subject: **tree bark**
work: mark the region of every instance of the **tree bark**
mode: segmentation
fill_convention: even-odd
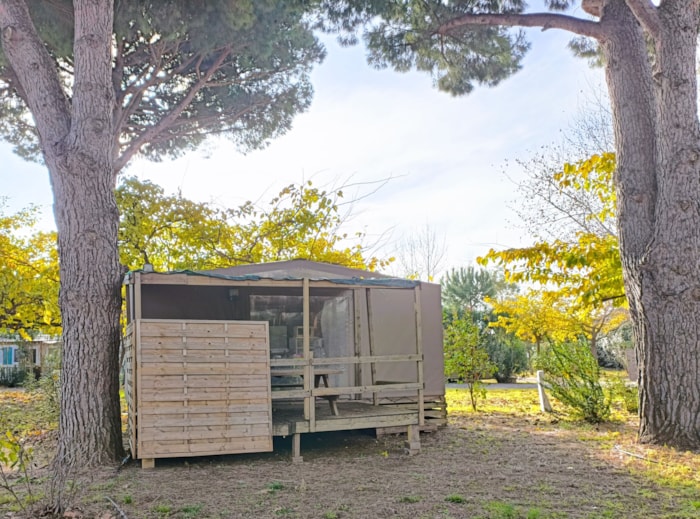
[[[114,133],[112,117],[115,102],[111,74],[111,47],[113,19],[113,2],[109,0],[74,1],[75,21],[74,58],[75,62],[71,130],[65,142],[65,153],[49,160],[55,202],[54,209],[59,239],[61,286],[59,299],[64,329],[64,345],[62,371],[62,409],[60,422],[58,460],[70,460],[69,465],[82,464],[93,465],[113,461],[123,454],[120,419],[118,367],[120,333],[119,320],[121,305],[120,291],[122,274],[118,251],[118,213],[114,192]]]
[[[639,441],[693,449],[700,448],[700,364],[698,353],[700,342],[700,323],[696,317],[700,309],[700,160],[695,53],[698,31],[698,4],[688,1],[664,2],[658,10],[660,22],[655,38],[655,67],[652,71],[646,42],[640,25],[622,0],[612,0],[605,6],[601,22],[610,26],[610,37],[603,44],[607,62],[606,71],[614,115],[618,166],[616,177],[620,245],[626,290],[634,325],[639,366],[640,416]]]
[[[51,181],[54,197],[54,212],[58,232],[61,287],[59,298],[63,327],[61,402],[57,464],[63,467],[91,466],[117,460],[123,454],[118,387],[118,364],[121,271],[117,246],[118,215],[114,192],[114,131],[113,127],[114,93],[111,81],[111,56],[113,5],[112,0],[75,0],[74,75],[72,104],[63,91],[56,70],[32,23],[25,3],[21,0],[0,0],[0,25],[3,37],[3,50],[24,91],[25,99],[35,119]]]

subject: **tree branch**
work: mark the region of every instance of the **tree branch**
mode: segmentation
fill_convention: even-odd
[[[455,29],[467,26],[481,26],[479,25],[518,27],[540,27],[544,30],[553,29],[559,29],[601,40],[606,37],[606,32],[598,22],[587,20],[565,15],[550,13],[533,13],[531,14],[471,14],[463,15],[443,23],[438,29],[438,34],[447,35]]]
[[[133,140],[121,154],[115,164],[115,175],[125,166],[133,155],[145,144],[172,125],[184,110],[192,101],[200,90],[205,87],[209,80],[221,66],[225,60],[231,53],[230,47],[226,47],[221,52],[210,68],[205,71],[197,82],[190,89],[180,102],[169,111],[170,112],[158,122]]]
[[[648,0],[626,0],[626,3],[629,8],[645,30],[655,39],[657,39],[660,33],[661,27],[661,22],[656,7]]]
[[[3,51],[21,87],[21,92],[34,118],[44,148],[59,146],[70,130],[70,103],[61,85],[54,61],[40,39],[30,16],[26,3],[22,0],[0,0],[0,27]]]

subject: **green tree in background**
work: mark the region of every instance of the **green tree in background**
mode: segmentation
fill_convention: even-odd
[[[201,270],[242,264],[286,260],[299,258],[370,270],[385,266],[390,260],[367,256],[362,232],[350,236],[339,229],[348,219],[341,205],[344,196],[342,188],[329,191],[314,187],[311,182],[287,186],[269,202],[259,207],[249,201],[237,208],[222,209],[209,204],[192,202],[180,194],[166,195],[162,187],[147,181],[142,182],[131,177],[123,179],[116,191],[117,202],[120,212],[119,244],[122,263],[132,269],[140,268],[147,262],[160,271],[188,269]],[[345,201],[351,209],[353,200]]]
[[[528,361],[525,349],[521,341],[511,333],[502,328],[495,328],[490,326],[500,318],[493,310],[492,301],[499,301],[517,292],[518,286],[507,282],[499,272],[469,266],[465,268],[453,269],[441,278],[444,319],[448,326],[453,319],[457,318],[470,320],[476,327],[478,334],[477,338],[481,349],[486,352],[495,369],[493,374],[499,382],[510,380],[518,373],[528,368]]]
[[[441,279],[443,307],[447,314],[467,312],[471,314],[478,313],[483,314],[491,307],[486,301],[487,298],[495,299],[504,294],[518,290],[516,285],[506,282],[503,276],[497,272],[471,266],[451,270]]]
[[[478,399],[485,397],[485,390],[480,380],[491,377],[496,370],[496,366],[490,362],[488,354],[481,344],[479,327],[472,322],[470,317],[462,317],[454,316],[446,325],[444,335],[445,374],[447,378],[460,380],[469,386],[470,399],[473,410],[477,410]]]
[[[0,334],[20,335],[24,340],[29,340],[34,333],[41,332],[55,334],[60,332],[60,315],[58,307],[58,266],[55,233],[37,231],[33,229],[38,213],[37,208],[29,208],[7,216],[3,210],[4,201],[0,198]]]

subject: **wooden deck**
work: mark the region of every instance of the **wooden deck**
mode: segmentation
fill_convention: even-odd
[[[355,429],[378,428],[414,425],[419,424],[419,415],[417,407],[412,409],[404,406],[388,405],[380,405],[376,406],[369,402],[350,400],[337,400],[337,406],[339,412],[338,416],[333,416],[329,402],[322,398],[317,398],[315,408],[315,430],[311,430],[310,422],[304,419],[303,401],[273,401],[273,436],[286,436],[294,434],[316,432],[324,432]]]

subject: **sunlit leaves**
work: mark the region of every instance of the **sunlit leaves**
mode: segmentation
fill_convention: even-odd
[[[543,341],[557,343],[586,338],[594,344],[599,337],[619,327],[628,318],[626,310],[617,307],[626,307],[618,239],[608,232],[593,233],[583,224],[571,240],[557,239],[537,242],[530,247],[498,251],[491,249],[479,262],[484,265],[492,263],[503,268],[506,280],[542,287],[512,299],[493,302],[494,310],[501,314],[495,324],[525,340],[540,345]],[[613,153],[603,153],[574,164],[565,164],[562,170],[554,174],[554,181],[561,191],[582,192],[599,200],[598,210],[582,215],[583,220],[594,220],[602,224],[589,227],[604,230],[610,221],[615,219],[616,202],[612,178],[615,167],[615,158]]]
[[[580,229],[571,240],[540,241],[529,247],[497,251],[493,249],[477,261],[484,265],[492,263],[503,268],[507,280],[515,282],[530,282],[556,286],[565,291],[576,305],[599,305],[606,301],[611,301],[617,305],[625,305],[622,270],[617,237],[606,232],[595,233]],[[560,189],[572,189],[592,194],[601,201],[598,212],[586,214],[583,218],[604,223],[615,218],[616,200],[612,184],[612,177],[615,166],[614,154],[607,153],[593,156],[576,164],[566,164],[562,170],[553,176]]]
[[[185,198],[180,194],[166,195],[161,187],[149,182],[141,182],[133,178],[126,178],[117,190],[117,199],[121,214],[120,233],[120,248],[122,261],[131,268],[141,268],[145,262],[162,271],[187,269],[200,270],[241,264],[294,259],[306,259],[372,270],[382,267],[386,262],[375,257],[364,258],[363,233],[357,233],[351,236],[342,230],[347,215],[341,203],[342,190],[328,191],[316,187],[311,183],[286,185],[268,204],[258,205],[249,201],[236,208],[222,209],[206,203],[196,203]]]
[[[33,229],[38,212],[36,208],[29,208],[7,216],[2,211],[4,204],[0,199],[0,333],[17,334],[27,340],[36,332],[58,333],[60,325],[60,319],[58,307],[58,265],[55,233],[39,232]]]

